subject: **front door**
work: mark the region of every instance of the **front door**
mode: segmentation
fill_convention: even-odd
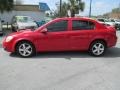
[[[47,30],[47,32],[46,33],[42,33],[42,35],[40,35],[38,39],[39,39],[39,51],[61,51],[68,50],[69,43],[67,42],[69,41],[68,36],[68,21],[66,20],[61,20],[63,21],[58,21],[48,25],[45,27]]]

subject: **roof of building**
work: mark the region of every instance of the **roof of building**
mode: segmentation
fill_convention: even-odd
[[[48,3],[44,3],[40,2],[39,5],[28,5],[24,4],[16,5],[14,6],[14,10],[19,11],[39,11],[37,12],[42,11],[43,11],[43,12],[51,9],[49,7],[47,4]]]
[[[40,5],[15,5],[14,8],[14,10],[19,11],[35,11],[39,12],[40,11],[39,6]]]
[[[48,7],[47,3],[40,2],[39,5],[39,7],[41,11],[45,11],[50,10],[49,5]]]

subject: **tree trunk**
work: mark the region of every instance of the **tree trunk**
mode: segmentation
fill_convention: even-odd
[[[73,10],[71,10],[71,17],[75,17],[75,11]]]

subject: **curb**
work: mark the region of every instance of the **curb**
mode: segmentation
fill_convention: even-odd
[[[2,48],[2,44],[0,44],[0,48]]]
[[[0,37],[0,48],[2,48],[2,41],[4,37],[2,37],[4,36]]]

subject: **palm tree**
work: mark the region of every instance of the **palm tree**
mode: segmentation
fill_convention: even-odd
[[[71,13],[71,17],[74,17],[76,13],[79,13],[79,11],[84,11],[85,3],[81,1],[83,0],[68,0],[68,9],[69,9]]]
[[[11,11],[13,8],[14,4],[14,0],[0,0],[0,12],[3,13],[5,11]]]
[[[71,15],[71,17],[74,17],[76,13],[79,13],[79,11],[84,11],[85,3],[80,0],[68,0],[68,2],[63,2],[61,8],[62,6],[61,13],[60,12],[60,7],[58,4],[57,10],[54,11],[54,17],[60,17],[58,16],[63,17],[68,16],[68,11],[70,11]]]
[[[59,17],[63,17],[67,16],[68,7],[68,3],[64,2],[63,2],[61,6],[62,7],[60,12],[60,6],[58,4],[57,8],[53,13],[53,15],[54,13],[53,18]]]

